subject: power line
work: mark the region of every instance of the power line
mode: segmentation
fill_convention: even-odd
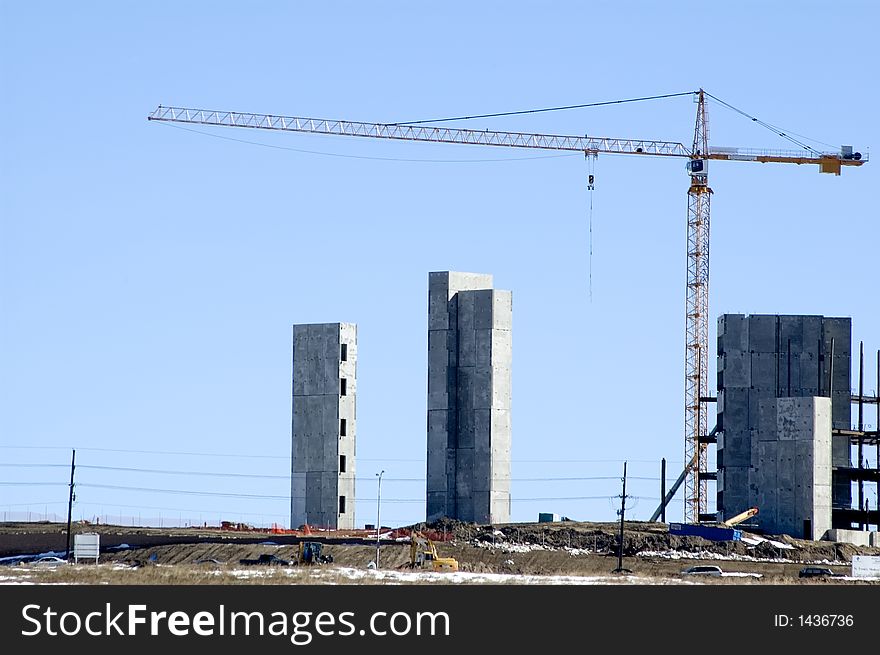
[[[95,465],[79,465],[79,469],[101,470],[112,471],[131,472],[170,475],[201,476],[232,478],[267,479],[289,480],[291,476],[287,475],[255,474],[222,472],[195,471],[122,467]]]
[[[80,510],[84,506],[92,506],[133,509],[146,510],[166,511],[182,513],[187,512],[191,514],[208,515],[218,515],[224,513],[222,510],[191,509],[137,505],[114,504],[87,501],[78,503]],[[249,516],[273,516],[275,515],[286,516],[286,513],[272,512],[261,512],[263,513],[252,512],[228,511],[230,512],[224,512],[230,515]]]
[[[692,95],[697,92],[690,91],[684,92],[651,96],[581,104],[534,109],[461,116],[389,123],[386,125],[412,125],[453,121],[529,114],[585,108],[628,103]]]
[[[0,444],[0,448],[5,449],[39,450],[63,450],[70,451],[72,447],[62,446],[43,446],[21,445]]]
[[[18,503],[4,503],[0,504],[0,507],[10,507],[33,506],[37,506],[41,505],[45,506],[50,505],[65,505],[67,501],[32,501],[34,502]]]
[[[120,485],[110,485],[79,483],[77,487],[98,488],[146,492],[201,496],[205,496],[286,501],[290,501],[290,495],[247,494],[169,489],[162,489],[126,486]],[[510,502],[529,502],[575,500],[598,500],[616,498],[616,496],[567,496],[559,497],[512,498]],[[383,498],[382,502],[397,503],[425,503],[425,498],[393,498],[387,499]],[[377,498],[361,498],[354,501],[375,503]],[[633,496],[633,498],[642,498],[655,499],[650,497],[639,497]]]
[[[266,459],[290,461],[290,455],[264,455],[245,453],[229,453],[131,449],[92,447],[77,447],[77,451],[163,455],[208,457]],[[625,459],[569,459],[512,459],[511,464],[526,463],[622,463]],[[358,457],[357,462],[377,462],[426,463],[425,458],[364,458]],[[48,449],[70,451],[71,447],[61,446],[34,446],[0,445],[0,449]],[[628,462],[657,464],[660,460],[650,459],[629,459]],[[666,460],[670,464],[683,463],[683,460]],[[68,468],[68,464],[53,464],[53,466]],[[2,466],[18,466],[15,464],[3,463]]]
[[[116,485],[112,485],[85,483],[78,483],[77,488],[96,488],[157,493],[178,494],[183,495],[254,499],[279,500],[289,501],[291,496],[287,495],[244,494],[238,493],[201,491],[189,490],[167,489],[162,489]]]
[[[78,465],[78,469],[156,474],[161,475],[203,476],[210,477],[283,480],[287,481],[292,477],[303,477],[307,473],[297,473],[282,475],[247,473],[161,469],[99,465]],[[618,480],[620,476],[579,476],[551,477],[536,477],[520,478],[514,477],[496,478],[515,482],[546,482],[603,481]],[[52,464],[26,464],[20,465],[4,463],[0,466],[15,467],[21,466],[32,468],[48,467],[59,468],[68,468],[68,465]],[[406,478],[384,478],[390,482],[426,482],[426,477],[408,477]],[[630,476],[630,480],[659,481],[660,477],[648,476]],[[356,477],[355,481],[375,481],[375,477]],[[335,471],[319,471],[325,473],[335,473]]]

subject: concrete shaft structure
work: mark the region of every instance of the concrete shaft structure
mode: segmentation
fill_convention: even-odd
[[[807,539],[820,539],[832,526],[831,486],[832,482],[831,457],[831,399],[820,397],[798,397],[762,401],[760,412],[761,426],[757,434],[757,457],[754,475],[759,513],[756,518],[758,525],[772,533],[782,533]]]
[[[302,324],[293,326],[292,453],[291,494],[291,528],[306,524],[344,529],[355,528],[355,460],[357,331],[355,323],[330,323],[326,324]]]
[[[483,523],[502,523],[510,520],[511,370],[511,344],[512,292],[492,289],[492,275],[452,272],[431,272],[429,277],[427,464],[427,521],[444,517]]]
[[[717,452],[718,468],[717,507],[722,519],[729,518],[752,506],[759,506],[758,525],[772,532],[783,532],[791,529],[800,537],[804,526],[778,523],[776,507],[760,505],[759,493],[764,502],[788,502],[788,479],[782,479],[783,486],[779,487],[780,478],[761,468],[772,459],[770,452],[762,461],[759,443],[783,440],[778,434],[777,399],[792,398],[830,397],[832,428],[847,429],[850,425],[850,377],[851,319],[814,316],[753,315],[727,314],[720,317],[718,324],[718,416],[719,438]],[[849,444],[847,439],[831,440],[830,432],[827,437],[831,444],[831,466],[849,467]],[[845,480],[833,480],[832,485],[832,502],[834,507],[849,507],[851,500],[850,484]],[[813,521],[813,533],[821,537],[817,530],[818,523]]]

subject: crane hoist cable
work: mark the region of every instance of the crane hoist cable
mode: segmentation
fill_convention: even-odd
[[[588,218],[589,240],[588,280],[588,291],[590,303],[592,303],[592,269],[593,247],[593,196],[595,189],[595,170],[597,158],[597,153],[593,152],[585,152],[585,158],[587,162],[588,168],[587,188],[589,192],[589,214]]]

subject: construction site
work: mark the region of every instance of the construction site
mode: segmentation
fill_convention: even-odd
[[[532,150],[582,153],[588,163],[608,154],[683,161],[687,232],[681,437],[685,466],[667,471],[664,458],[659,503],[647,521],[628,521],[627,464],[623,466],[615,523],[541,513],[535,522],[512,521],[513,382],[515,290],[496,289],[491,272],[427,271],[426,414],[420,441],[425,460],[423,520],[406,526],[382,521],[382,470],[376,472],[377,498],[357,512],[358,445],[377,436],[358,433],[358,393],[376,393],[369,379],[358,380],[358,362],[370,352],[344,305],[325,323],[294,323],[291,336],[289,521],[256,527],[235,522],[170,527],[120,526],[74,520],[76,452],[71,460],[67,523],[6,521],[0,527],[0,572],[2,581],[181,582],[329,582],[616,583],[684,584],[690,582],[880,584],[880,430],[880,355],[877,325],[863,325],[849,316],[825,316],[822,297],[815,298],[814,314],[745,314],[709,307],[710,165],[805,165],[827,175],[857,174],[869,157],[846,144],[837,150],[817,150],[790,136],[798,150],[717,147],[709,142],[708,101],[730,105],[701,89],[690,93],[697,110],[692,143],[463,129],[427,124],[387,124],[159,106],[147,118],[158,123]],[[75,555],[72,535],[99,535],[98,566],[58,567]],[[673,522],[672,501],[683,501],[683,520]],[[717,343],[710,343],[710,321],[717,321]],[[592,171],[585,182],[590,193],[596,183]],[[406,379],[402,385],[424,385],[424,379]]]

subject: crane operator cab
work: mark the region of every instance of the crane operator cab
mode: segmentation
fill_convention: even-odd
[[[692,159],[687,162],[686,167],[687,171],[692,175],[705,174],[706,172],[706,160],[700,159]]]

